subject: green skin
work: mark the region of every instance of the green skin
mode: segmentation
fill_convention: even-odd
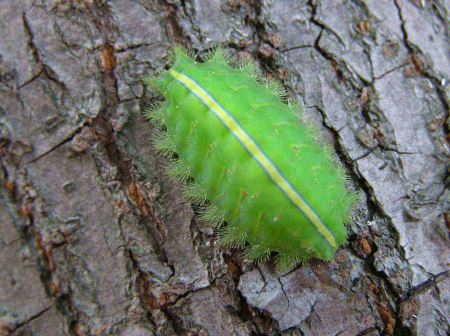
[[[317,230],[266,174],[257,162],[233,135],[203,103],[200,99],[166,72],[160,77],[147,79],[168,100],[161,112],[169,138],[175,145],[175,150],[181,160],[190,170],[190,175],[206,194],[208,200],[223,212],[227,225],[224,241],[229,244],[244,238],[250,245],[248,255],[255,259],[262,257],[270,251],[276,252],[282,257],[298,260],[303,260],[313,256],[326,260],[333,259],[336,250],[319,234]],[[335,237],[337,244],[342,245],[346,240],[345,222],[349,219],[350,209],[356,197],[345,188],[345,175],[341,167],[333,161],[332,156],[316,139],[317,135],[312,128],[300,123],[291,107],[281,102],[278,95],[259,82],[244,69],[234,68],[227,64],[219,52],[208,61],[201,64],[195,62],[180,49],[176,49],[173,68],[195,80],[233,116],[316,212]]]

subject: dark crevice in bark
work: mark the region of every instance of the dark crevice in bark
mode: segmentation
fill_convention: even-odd
[[[182,9],[185,13],[185,2],[181,0],[181,8],[178,8],[177,6],[166,0],[158,0],[158,1],[165,12],[165,19],[163,22],[168,39],[178,44],[183,45],[190,45],[189,39],[184,34],[182,26],[178,23],[177,12]]]
[[[37,267],[36,267],[45,290],[48,297],[54,300],[56,306],[69,325],[78,319],[76,310],[70,296],[65,293],[59,293],[59,289],[55,290],[52,275],[54,269],[52,257],[51,253],[52,247],[47,246],[42,244],[42,239],[40,229],[36,223],[33,213],[28,211],[24,214],[24,207],[20,207],[20,203],[26,203],[26,196],[23,190],[16,190],[15,195],[6,196],[6,199],[3,199],[3,203],[10,205],[9,212],[13,220],[21,239],[32,252],[32,258]],[[26,321],[28,322],[40,316],[51,308],[50,306],[32,318]],[[4,161],[8,154],[2,159],[2,171],[7,172]],[[33,183],[27,179],[26,184],[27,187],[32,187]],[[8,178],[6,174],[3,178]],[[15,169],[19,169],[17,166]],[[46,214],[40,214],[41,216]]]
[[[122,153],[122,149],[118,144],[117,136],[110,121],[115,115],[120,102],[118,94],[117,79],[115,75],[115,69],[116,65],[115,56],[116,51],[113,46],[113,41],[109,41],[107,37],[114,29],[112,23],[109,23],[109,14],[107,8],[101,8],[96,11],[103,20],[96,20],[97,26],[105,40],[103,48],[103,57],[111,61],[105,63],[111,65],[103,69],[101,81],[102,93],[102,109],[99,114],[90,125],[99,136],[107,154],[108,158],[112,165],[118,168],[118,179],[123,193],[128,198],[133,196],[129,194],[137,187],[138,176],[135,176],[132,160],[126,153]],[[172,276],[174,272],[173,266],[167,264],[167,257],[163,245],[163,241],[156,239],[159,235],[155,226],[160,221],[156,216],[151,205],[147,204],[148,214],[145,214],[130,203],[131,207],[135,210],[134,215],[145,229],[153,247],[154,251],[161,261],[172,269]],[[129,259],[133,267],[133,271],[139,280],[136,284],[138,288],[134,289],[139,293],[140,304],[149,313],[147,317],[152,325],[156,325],[156,321],[152,321],[150,309],[146,303],[149,289],[143,285],[148,281],[146,276],[152,276],[141,270],[133,255],[132,249],[125,245],[125,249]],[[122,220],[119,217],[119,225],[122,239],[126,242]],[[136,49],[144,45],[135,45]],[[174,21],[170,23],[174,26]]]
[[[355,166],[356,160],[351,160],[347,155],[339,140],[339,136],[338,132],[327,124],[325,112],[320,107],[315,106],[322,115],[323,125],[332,133],[337,141],[334,142],[335,150],[338,154],[347,171],[352,173],[352,180],[356,182],[360,190],[364,191],[367,197],[367,207],[369,211],[369,216],[367,220],[372,220],[375,216],[375,214],[380,214],[381,217],[386,219],[389,224],[390,232],[395,233],[393,238],[398,242],[398,233],[387,215],[382,209],[382,206],[376,203],[373,190],[367,181],[354,172],[358,171]],[[361,93],[360,87],[354,83],[349,78],[344,71],[340,70],[337,66],[340,61],[335,60],[332,54],[320,47],[319,43],[322,33],[321,33],[315,41],[315,48],[320,54],[332,64],[335,64],[336,73],[339,79],[352,89],[353,91]],[[312,9],[312,21],[323,29],[328,29],[315,19],[317,9],[317,5],[311,1],[310,5]],[[361,78],[359,78],[365,86],[373,87],[373,83],[368,82]],[[373,152],[377,148],[375,148],[357,159],[361,159]],[[384,274],[383,278],[389,285],[388,276]],[[370,120],[367,121],[370,125]]]
[[[320,45],[320,41],[325,30],[336,36],[336,38],[340,41],[342,45],[345,45],[344,41],[342,41],[340,36],[339,36],[331,29],[322,23],[317,19],[317,5],[314,1],[310,1],[308,5],[311,9],[311,22],[313,23],[322,29],[320,33],[314,43],[314,47],[323,57],[329,61],[334,69],[339,80],[349,86],[355,91],[360,91],[362,86],[367,86],[371,84],[370,82],[361,77],[355,73],[362,85],[358,83],[355,83],[353,77],[345,73],[347,71],[347,66],[344,61],[336,60],[333,55],[324,49]]]
[[[64,139],[60,142],[56,144],[52,147],[38,156],[33,158],[32,158],[25,163],[27,164],[31,164],[40,160],[53,152],[64,145],[71,142],[75,136],[81,132],[82,128],[81,127],[71,133],[68,137]]]
[[[338,154],[345,167],[348,172],[352,172],[352,180],[355,181],[359,189],[364,191],[366,195],[367,201],[368,216],[367,221],[373,220],[378,214],[385,219],[389,226],[389,230],[392,234],[395,242],[399,242],[399,235],[386,213],[382,210],[382,206],[376,203],[373,190],[369,183],[357,174],[355,164],[358,160],[351,160],[347,155],[339,140],[334,142],[335,150]],[[366,258],[365,263],[368,274],[372,274],[381,279],[388,291],[388,295],[392,297],[396,303],[393,307],[386,298],[380,298],[381,302],[385,302],[392,309],[396,319],[396,325],[399,325],[399,315],[398,304],[401,297],[389,280],[389,276],[383,272],[377,271],[374,266],[373,252],[369,258]],[[316,40],[314,47],[321,55],[331,63],[336,65],[334,68],[336,69],[338,78],[345,83],[350,86],[353,91],[362,93],[360,87],[347,77],[345,72],[339,69],[340,62],[333,58],[335,57],[319,46],[319,42],[323,32],[321,32]],[[326,123],[326,116],[320,107],[316,106],[322,115],[323,124],[327,129],[333,133],[335,139],[339,139],[339,135],[337,131]],[[312,21],[323,29],[329,29],[315,19],[317,9],[317,5],[311,2],[310,5],[312,9]],[[373,83],[367,81],[359,77],[364,86],[368,86],[373,87]],[[373,152],[375,148],[358,158],[359,160]],[[400,246],[397,247],[401,250]]]
[[[438,283],[446,280],[450,278],[450,271],[446,271],[432,276],[424,282],[412,288],[411,289],[405,296],[405,298],[401,301],[406,301],[427,291],[432,287],[433,287]]]
[[[28,44],[32,52],[33,57],[37,67],[38,67],[37,75],[32,77],[31,81],[39,76],[40,73],[44,73],[46,77],[60,87],[64,93],[68,92],[67,86],[63,82],[59,80],[56,72],[48,65],[43,61],[41,56],[40,56],[38,47],[34,44],[34,35],[30,24],[27,19],[25,12],[22,12],[22,18],[23,26],[28,38]],[[22,87],[30,82],[29,80],[19,86]]]
[[[428,64],[425,68],[420,64],[413,64],[416,68],[419,75],[423,76],[431,81],[436,89],[441,102],[443,105],[446,112],[445,120],[449,121],[450,113],[450,103],[446,89],[449,84],[445,82],[449,79],[444,78],[440,79],[432,70]],[[411,55],[420,54],[423,58],[423,51],[419,49],[410,42],[408,37],[408,33],[406,27],[406,22],[400,5],[399,0],[393,0],[398,12],[398,16],[401,22],[401,29],[403,36],[403,41],[405,46]],[[448,122],[443,122],[442,129],[444,135],[450,132],[450,127]],[[450,138],[446,136],[447,145],[450,145]],[[437,15],[440,19],[441,19],[441,15]],[[435,4],[432,6],[436,6]]]
[[[26,325],[40,317],[50,310],[53,306],[52,304],[51,306],[49,306],[32,316],[31,316],[25,320],[16,325],[17,330],[18,329]]]

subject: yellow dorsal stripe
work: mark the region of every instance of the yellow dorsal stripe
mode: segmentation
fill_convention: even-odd
[[[191,92],[195,94],[209,110],[213,112],[219,119],[232,133],[242,145],[259,164],[265,172],[277,186],[299,210],[303,213],[319,232],[333,248],[337,247],[336,241],[333,235],[324,224],[316,213],[299,193],[294,188],[291,184],[281,173],[272,161],[264,153],[253,139],[239,124],[230,113],[229,113],[203,88],[198,83],[188,76],[173,69],[169,69],[169,73]]]

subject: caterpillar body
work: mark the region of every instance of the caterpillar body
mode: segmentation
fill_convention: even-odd
[[[317,140],[317,131],[308,125],[299,122],[297,107],[282,102],[279,86],[275,83],[262,80],[254,63],[237,64],[225,56],[220,48],[216,49],[204,63],[198,63],[183,49],[175,47],[172,67],[164,73],[146,77],[146,82],[158,90],[165,100],[159,107],[148,112],[149,119],[161,125],[164,130],[155,143],[160,151],[176,155],[169,168],[171,174],[180,178],[188,179],[185,194],[191,201],[205,205],[202,215],[204,219],[214,223],[228,222],[220,232],[220,240],[224,245],[237,246],[246,246],[246,256],[252,260],[266,259],[273,251],[277,253],[277,268],[284,271],[303,260],[314,257],[326,260],[332,259],[338,247],[346,241],[345,223],[349,218],[355,195],[347,190],[344,170],[333,158],[333,154],[329,147]]]

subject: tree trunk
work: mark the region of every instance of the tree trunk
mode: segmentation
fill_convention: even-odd
[[[446,335],[449,329],[449,194],[445,187],[448,158],[448,120],[450,63],[447,25],[449,1],[389,0],[377,1],[345,0],[141,0],[83,1],[65,0],[0,0],[0,165],[0,335],[440,335]],[[282,80],[291,98],[303,104],[306,115],[318,124],[348,171],[350,182],[362,194],[350,224],[348,244],[339,250],[333,262],[309,261],[286,274],[275,273],[272,261],[256,265],[245,260],[242,250],[219,247],[216,233],[198,219],[191,205],[180,196],[183,184],[169,180],[164,171],[166,160],[155,153],[150,140],[155,128],[146,121],[141,112],[155,101],[155,91],[142,85],[142,76],[168,66],[170,49],[176,42],[198,52],[199,57],[216,45],[223,45],[240,59],[256,58],[266,75]]]

